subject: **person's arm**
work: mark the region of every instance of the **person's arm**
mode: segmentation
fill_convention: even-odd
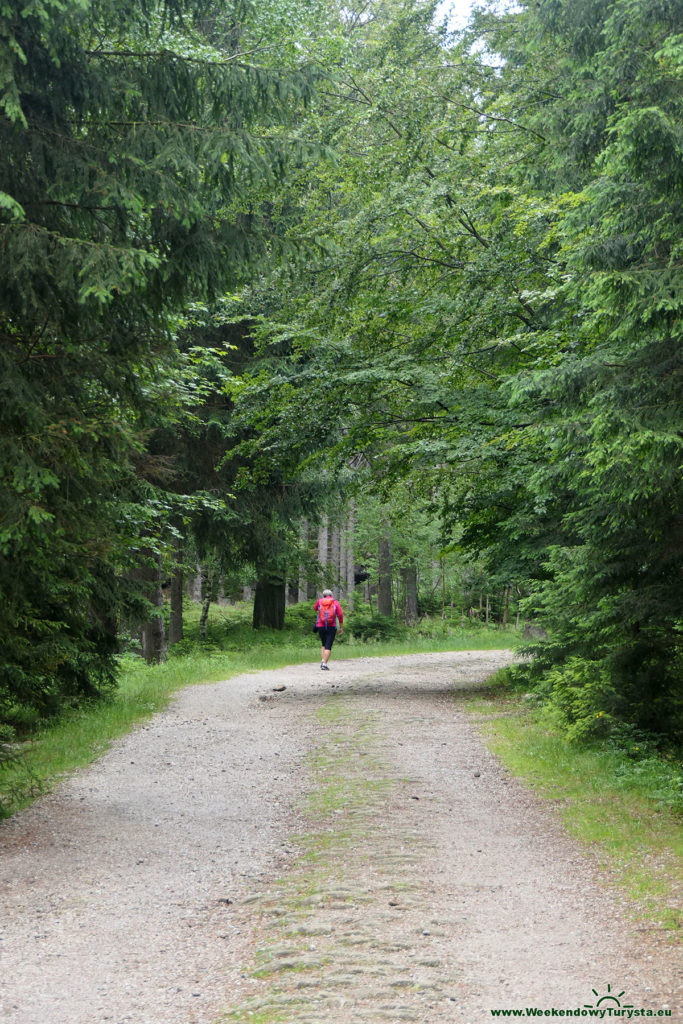
[[[341,606],[339,602],[335,601],[336,612],[339,624],[339,633],[343,632],[343,612]]]

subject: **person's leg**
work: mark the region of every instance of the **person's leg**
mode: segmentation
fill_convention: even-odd
[[[331,654],[331,650],[333,645],[336,632],[336,628],[330,628],[325,631],[323,639],[322,665],[327,666]]]

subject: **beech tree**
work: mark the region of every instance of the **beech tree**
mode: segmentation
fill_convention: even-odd
[[[288,298],[282,317],[300,337],[289,370],[275,382],[278,406],[302,409],[302,427],[313,431],[323,409],[339,423],[339,459],[364,458],[380,490],[392,479],[419,477],[426,495],[439,496],[444,519],[509,604],[511,589],[527,595],[526,614],[538,618],[549,636],[535,646],[532,672],[577,736],[624,725],[678,735],[682,729],[680,615],[680,378],[681,59],[678,4],[671,0],[604,0],[595,4],[528,2],[503,15],[482,12],[466,35],[450,47],[434,28],[431,4],[375,2],[342,18],[335,84],[308,122],[339,159],[300,170],[301,220],[322,245],[320,254],[281,281]]]

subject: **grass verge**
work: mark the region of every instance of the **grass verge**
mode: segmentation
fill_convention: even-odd
[[[626,890],[640,909],[640,915],[670,931],[672,939],[683,925],[681,912],[683,884],[683,828],[675,790],[678,785],[677,770],[661,762],[662,771],[643,770],[644,763],[630,757],[626,751],[597,746],[581,747],[567,741],[549,715],[501,684],[464,701],[466,709],[478,720],[489,747],[513,773],[544,798],[554,802],[568,832],[591,849],[609,881]]]

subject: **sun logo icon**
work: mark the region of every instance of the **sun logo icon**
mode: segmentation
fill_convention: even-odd
[[[584,1004],[584,1008],[589,1009],[596,1009],[601,1007],[605,1008],[609,1005],[614,1008],[616,1007],[628,1009],[633,1008],[633,1004],[624,1004],[623,1008],[620,999],[625,993],[624,989],[617,994],[613,994],[611,985],[607,984],[607,994],[600,996],[596,989],[592,989],[592,993],[598,998],[596,1004]]]

